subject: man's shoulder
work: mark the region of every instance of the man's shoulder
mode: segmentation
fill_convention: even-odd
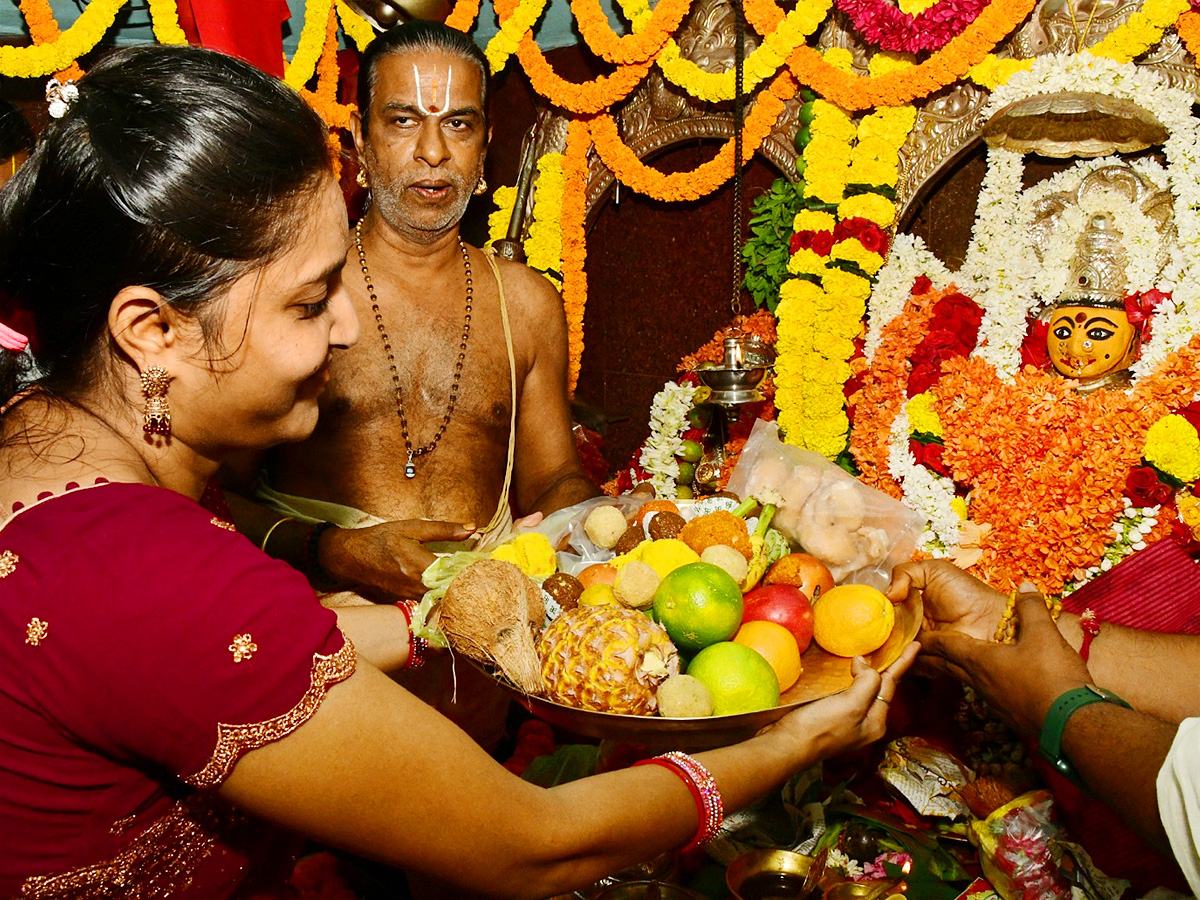
[[[497,259],[507,301],[514,312],[526,320],[545,321],[556,321],[563,317],[563,302],[560,294],[545,276],[523,264],[499,258]]]

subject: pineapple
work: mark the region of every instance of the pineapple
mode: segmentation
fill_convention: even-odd
[[[666,678],[679,672],[679,656],[665,630],[642,613],[614,604],[582,606],[564,613],[549,626],[538,641],[538,649],[547,696],[552,700],[577,708],[618,714],[649,715],[656,711],[655,689]]]

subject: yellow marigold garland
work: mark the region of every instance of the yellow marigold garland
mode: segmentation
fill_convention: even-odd
[[[565,155],[562,163],[564,183],[561,219],[563,272],[562,291],[568,330],[568,391],[573,394],[578,381],[584,342],[583,324],[587,291],[585,264],[586,260],[586,215],[587,153],[590,145],[588,124],[582,119],[573,119],[568,126]]]
[[[499,72],[524,39],[532,39],[532,30],[545,11],[547,0],[518,0],[517,5],[506,4],[506,9],[502,11],[499,4],[495,6],[500,25],[499,31],[488,42],[485,52],[492,74]]]
[[[561,289],[561,277],[563,246],[561,219],[565,188],[564,155],[557,153],[546,153],[538,160],[537,167],[538,175],[534,185],[533,219],[524,246],[527,264],[544,275],[557,288]]]
[[[360,52],[365,50],[375,36],[375,32],[369,23],[360,15],[346,4],[344,0],[336,0],[336,10],[344,32],[354,43]]]
[[[305,18],[296,52],[285,68],[284,82],[296,90],[300,90],[312,79],[324,47],[328,21],[333,8],[333,0],[307,0]]]
[[[1182,483],[1190,483],[1200,478],[1200,436],[1190,422],[1181,415],[1171,414],[1158,419],[1147,431],[1143,458],[1156,468]]]
[[[187,44],[187,37],[179,23],[178,15],[177,0],[148,0],[148,6],[154,35],[158,43],[166,45],[182,45]]]
[[[488,225],[489,239],[486,245],[490,245],[506,237],[516,199],[516,186],[498,186],[490,195],[495,208],[488,216]]]
[[[61,80],[76,80],[84,74],[75,61],[93,49],[112,25],[126,0],[93,0],[66,32],[61,32],[55,19],[48,0],[20,0],[19,6],[34,43],[29,47],[0,46],[0,75],[18,78],[40,77],[58,73]]]

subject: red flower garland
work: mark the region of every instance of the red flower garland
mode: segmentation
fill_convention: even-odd
[[[989,0],[941,0],[915,16],[908,15],[883,0],[836,0],[838,9],[848,16],[857,31],[869,41],[885,50],[912,53],[941,49],[976,19]]]

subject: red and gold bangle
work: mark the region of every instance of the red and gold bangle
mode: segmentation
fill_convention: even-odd
[[[636,762],[632,765],[658,765],[668,769],[680,777],[691,793],[696,803],[699,821],[697,833],[681,852],[686,853],[714,839],[719,832],[723,819],[723,801],[715,780],[709,771],[692,757],[677,750],[662,755]]]
[[[1079,624],[1083,635],[1079,653],[1082,659],[1087,662],[1089,658],[1092,641],[1099,633],[1102,623],[1095,611],[1087,607],[1080,615]]]
[[[413,629],[413,615],[416,605],[414,601],[398,601],[395,605],[402,611],[405,617],[409,635],[409,656],[403,668],[416,670],[420,668],[425,664],[429,643],[425,638],[417,636]]]

